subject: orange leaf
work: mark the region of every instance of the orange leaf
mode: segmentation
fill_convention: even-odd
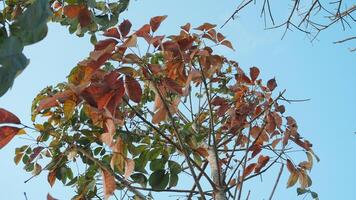
[[[152,31],[155,32],[159,27],[161,23],[161,22],[167,18],[167,15],[163,15],[165,16],[158,16],[151,18],[150,23]]]
[[[114,192],[116,188],[116,184],[114,176],[108,171],[104,169],[102,169],[103,184],[104,194],[104,198],[105,200],[109,199],[109,198]]]
[[[252,81],[255,81],[259,75],[260,74],[260,70],[256,67],[252,67],[251,69],[250,67],[250,76]]]
[[[49,186],[53,187],[54,184],[56,179],[56,171],[53,170],[49,172],[48,175],[47,179],[49,184],[51,185]]]
[[[10,142],[13,138],[19,131],[20,129],[15,127],[5,126],[1,127],[0,128],[0,149],[2,148]]]
[[[68,5],[66,6],[65,6],[63,11],[65,16],[69,17],[70,18],[77,18],[79,14],[83,8],[85,6],[81,5]]]
[[[141,101],[142,91],[141,87],[138,81],[132,77],[130,76],[125,76],[125,86],[127,94],[131,100],[137,103],[139,103]]]
[[[21,123],[19,118],[17,116],[10,112],[2,108],[0,108],[0,123],[10,123],[19,124]]]
[[[63,102],[68,99],[73,95],[73,92],[71,90],[68,90],[58,93],[51,97],[46,97],[48,98],[42,99],[39,103],[39,105],[36,110],[38,112],[44,109],[47,109],[56,106],[60,105],[59,104],[58,102]]]
[[[152,119],[152,123],[156,124],[160,122],[165,120],[167,116],[167,112],[165,108],[163,107],[162,107],[153,115]]]
[[[124,20],[119,26],[120,34],[121,32],[122,37],[126,37],[130,31],[132,25],[130,21],[128,20]]]

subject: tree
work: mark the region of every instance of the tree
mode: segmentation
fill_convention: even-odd
[[[242,0],[230,17],[228,17],[225,23],[220,27],[223,27],[230,21],[235,19],[239,13],[246,9],[253,4],[259,4],[261,7],[260,16],[263,17],[266,29],[274,29],[284,27],[285,29],[282,39],[288,31],[296,30],[305,33],[313,42],[320,33],[337,25],[340,24],[343,31],[351,31],[355,25],[356,20],[354,13],[356,10],[356,4],[343,0],[323,2],[318,0],[307,1],[299,0],[294,0],[287,2],[275,2],[271,0],[256,1],[250,0]],[[280,22],[275,19],[273,5],[277,4],[287,10],[289,6],[291,8],[286,17]],[[352,33],[344,38],[334,42],[335,44],[347,42],[356,39],[356,36]],[[355,47],[349,49],[351,52],[356,51]]]
[[[102,33],[104,37],[94,45],[94,50],[69,73],[68,81],[43,89],[33,101],[32,110],[33,126],[24,125],[16,116],[4,109],[0,109],[0,124],[6,124],[0,127],[0,148],[4,147],[15,135],[24,134],[26,129],[35,130],[37,135],[35,142],[16,148],[15,163],[24,163],[26,171],[32,172],[35,176],[41,173],[48,173],[48,181],[51,186],[59,179],[67,186],[75,186],[77,195],[72,199],[107,199],[119,190],[124,191],[124,197],[138,199],[150,199],[152,193],[165,192],[181,194],[186,198],[198,197],[202,199],[212,198],[220,200],[230,198],[240,199],[247,194],[242,191],[248,181],[264,174],[273,166],[279,165],[280,169],[269,198],[272,199],[285,165],[290,174],[286,187],[292,187],[299,181],[298,194],[308,193],[315,199],[319,198],[317,194],[310,190],[311,182],[308,172],[312,168],[314,159],[318,160],[312,149],[311,143],[300,136],[296,121],[290,116],[285,116],[285,107],[280,103],[286,100],[281,92],[275,95],[277,84],[274,78],[265,83],[259,78],[260,70],[256,67],[251,67],[247,75],[236,62],[214,52],[215,46],[224,46],[233,50],[231,42],[215,29],[215,25],[206,23],[192,30],[189,23],[181,27],[180,34],[167,36],[154,34],[166,16],[157,16],[137,30],[132,32],[130,20],[124,20],[120,25],[109,28]],[[293,153],[292,148],[305,152],[307,160],[301,162]],[[181,181],[190,179],[191,188],[176,188]],[[73,172],[75,164],[79,166],[77,176]]]

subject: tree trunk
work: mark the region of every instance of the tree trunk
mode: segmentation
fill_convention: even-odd
[[[210,147],[208,149],[208,153],[209,155],[207,159],[210,165],[211,170],[211,174],[213,182],[214,182],[216,187],[215,187],[213,192],[213,196],[215,200],[227,200],[226,195],[225,186],[221,184],[225,183],[219,178],[219,177],[223,176],[220,174],[219,176],[219,170],[220,172],[222,170],[217,167],[219,167],[216,162],[216,155],[214,150]]]

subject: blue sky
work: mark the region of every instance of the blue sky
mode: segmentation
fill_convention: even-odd
[[[320,156],[321,162],[316,164],[311,174],[313,181],[313,190],[318,191],[321,200],[332,200],[336,199],[351,200],[356,199],[355,186],[356,175],[354,171],[355,167],[356,125],[356,101],[356,58],[355,53],[350,53],[347,49],[353,43],[337,45],[331,43],[348,35],[340,31],[342,27],[337,27],[321,34],[318,41],[311,43],[301,32],[288,32],[284,40],[280,40],[284,29],[264,31],[263,22],[258,16],[256,7],[243,14],[236,20],[231,22],[220,31],[232,41],[236,51],[221,50],[228,57],[238,61],[243,68],[247,69],[253,66],[258,66],[264,79],[276,77],[279,90],[287,89],[286,96],[291,99],[300,99],[311,98],[309,102],[297,103],[287,105],[288,114],[294,116],[298,123],[301,134],[307,138],[313,143],[315,152]],[[39,43],[25,48],[25,54],[31,59],[30,66],[17,78],[13,87],[6,95],[0,98],[0,106],[12,111],[20,117],[24,123],[30,124],[30,106],[33,98],[43,87],[63,81],[70,70],[79,61],[87,56],[92,48],[88,37],[80,38],[69,34],[66,28],[51,24],[49,28],[49,32],[47,38]],[[206,22],[221,25],[233,10],[237,2],[208,0],[202,1],[186,1],[141,0],[131,2],[129,10],[119,18],[128,19],[134,24],[134,28],[138,28],[149,21],[150,17],[168,14],[167,18],[160,28],[160,33],[178,33],[180,25],[190,22],[194,27]],[[71,195],[71,188],[63,188],[61,184],[57,182],[54,188],[50,188],[47,182],[46,173],[35,178],[26,184],[22,183],[31,175],[23,170],[21,165],[17,166],[13,163],[14,149],[27,141],[18,137],[0,151],[1,164],[0,169],[0,185],[1,199],[17,200],[24,199],[23,191],[27,193],[29,200],[45,199],[47,192],[60,199],[68,199]],[[275,199],[298,199],[294,188],[286,190],[285,185],[288,173],[284,173]],[[272,183],[267,180],[257,190],[266,195],[254,194],[251,199],[263,199],[267,197]],[[278,10],[278,5],[273,8]]]

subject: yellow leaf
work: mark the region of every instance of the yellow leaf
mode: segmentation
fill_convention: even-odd
[[[26,134],[26,131],[24,129],[20,129],[17,134],[17,135],[21,135]]]
[[[64,107],[63,107],[65,119],[68,120],[71,118],[75,109],[76,103],[75,101],[69,99],[64,102]]]
[[[287,182],[287,188],[292,187],[298,180],[299,174],[297,170],[296,170],[292,172],[291,173]]]
[[[38,130],[36,131],[40,131],[40,132],[44,130],[44,126],[41,124],[35,124],[34,127]]]
[[[111,159],[111,164],[110,162],[111,167],[113,170],[117,169],[121,174],[124,173],[125,159],[123,155],[119,153],[114,153]]]

